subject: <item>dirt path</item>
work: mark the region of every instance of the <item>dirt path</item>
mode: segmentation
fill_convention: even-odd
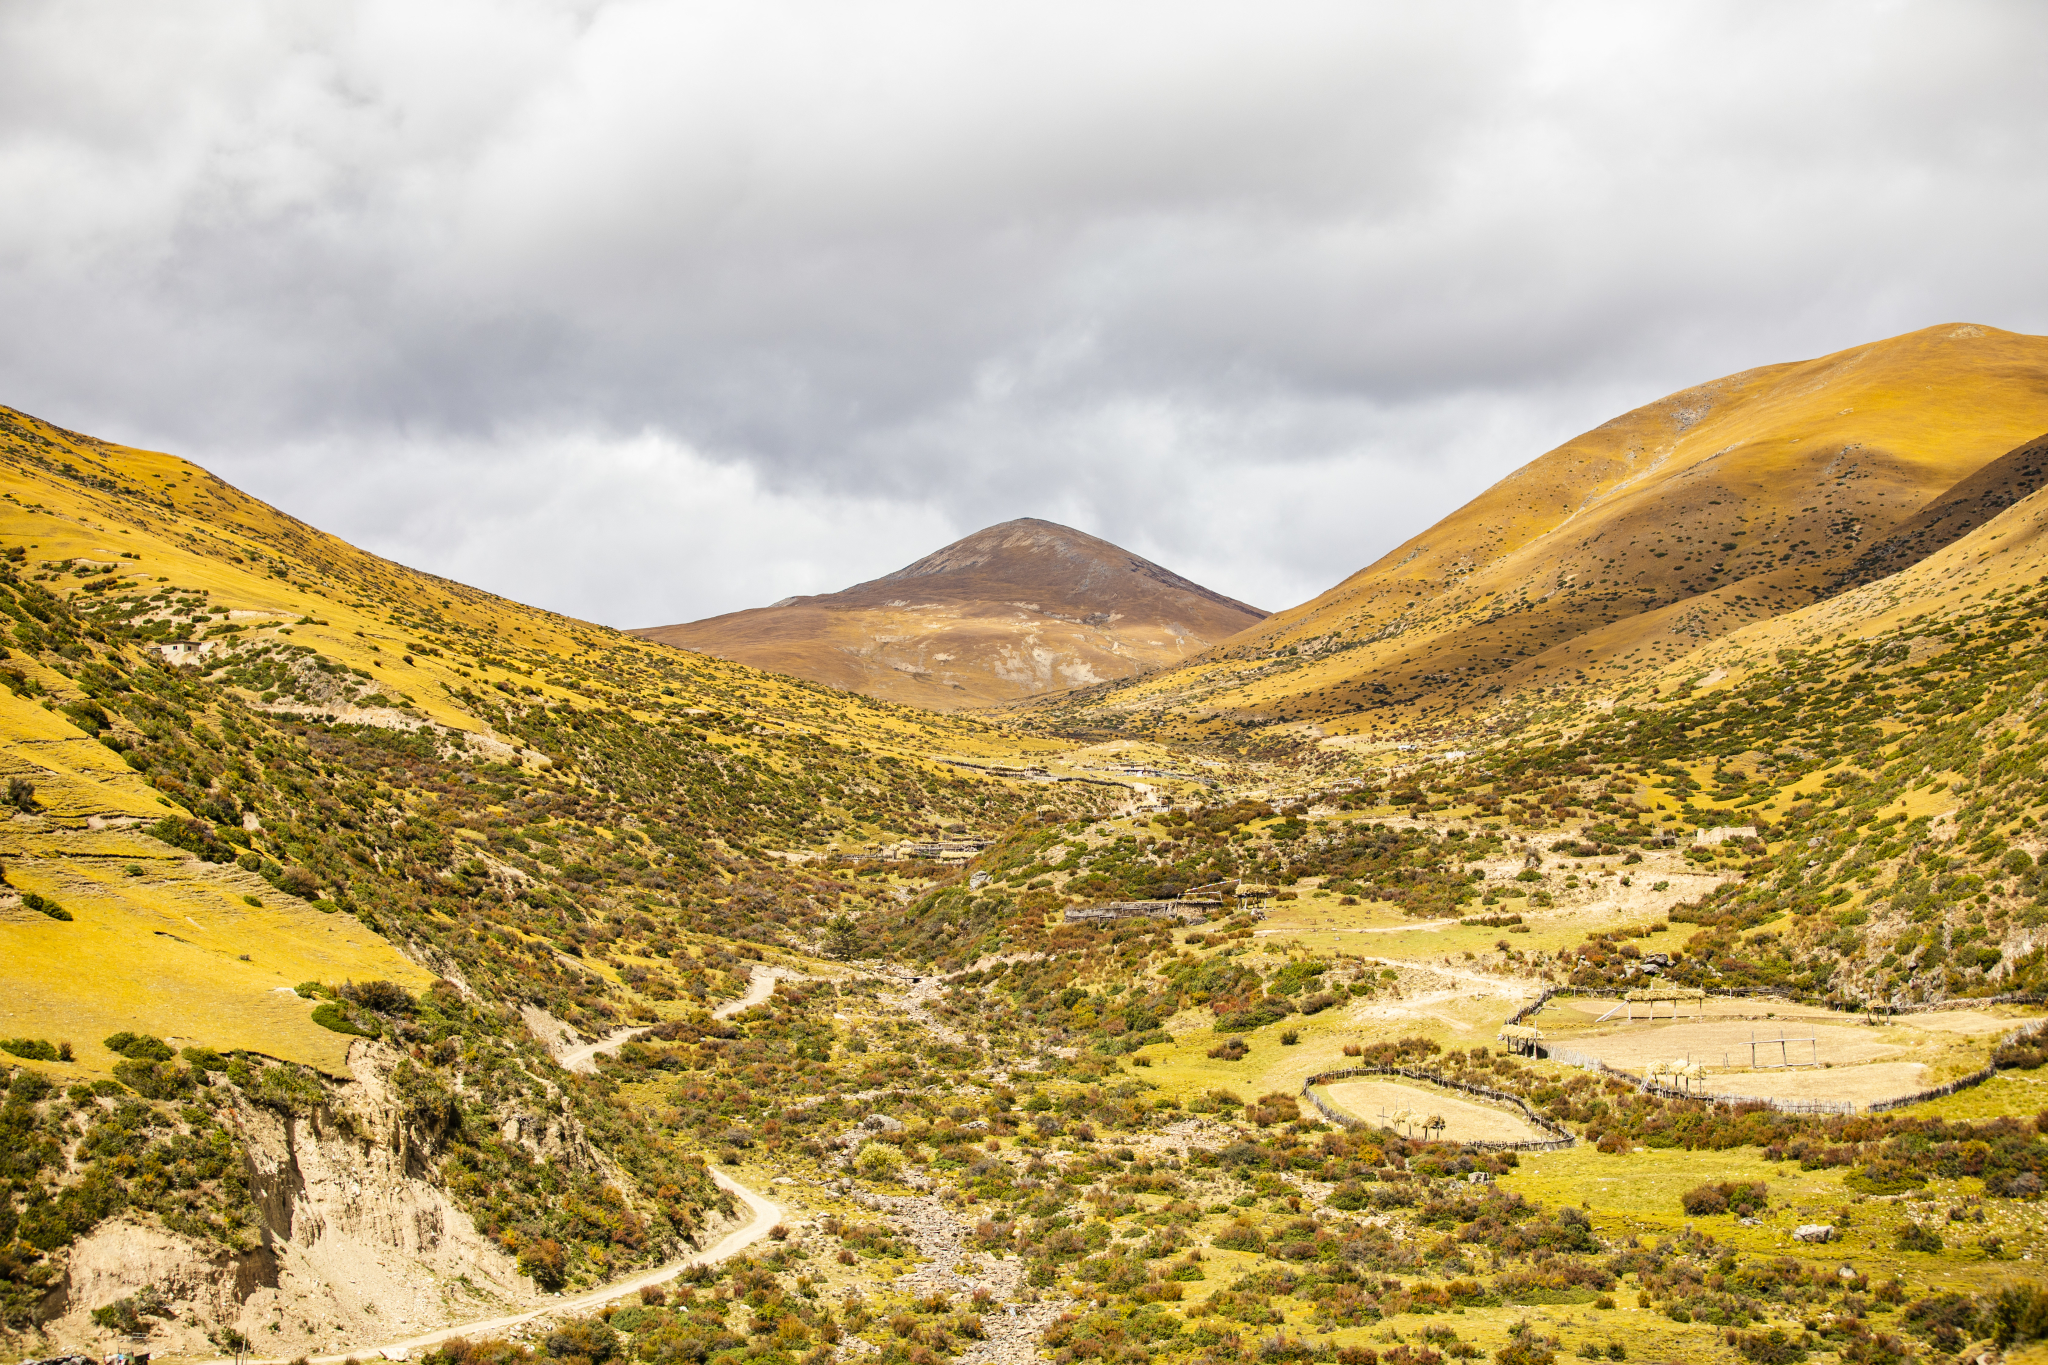
[[[712,1180],[746,1204],[753,1216],[706,1250],[593,1290],[516,1314],[458,1324],[386,1344],[311,1358],[318,1365],[341,1361],[348,1357],[402,1360],[419,1351],[458,1336],[492,1336],[543,1317],[570,1316],[594,1311],[604,1304],[668,1280],[692,1265],[715,1263],[727,1259],[762,1239],[783,1217],[783,1208],[714,1168],[708,1168]]]
[[[623,1044],[649,1031],[648,1027],[624,1027],[598,1040],[563,1050],[557,1054],[556,1060],[564,1069],[588,1073],[595,1071],[595,1056],[613,1051]]]
[[[731,1018],[767,1000],[773,993],[776,982],[780,977],[797,975],[778,968],[756,967],[751,970],[749,988],[738,998],[718,1006],[712,1013],[717,1020]]]
[[[562,1049],[556,1053],[556,1060],[564,1069],[587,1073],[595,1071],[595,1059],[598,1055],[613,1052],[622,1045],[651,1031],[648,1026],[629,1026],[618,1029],[598,1040]],[[767,1000],[772,995],[777,979],[797,975],[780,968],[752,968],[748,989],[740,997],[717,1006],[712,1013],[716,1019],[730,1018]]]

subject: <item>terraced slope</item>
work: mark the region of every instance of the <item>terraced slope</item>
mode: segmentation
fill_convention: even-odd
[[[1029,517],[990,527],[879,579],[832,594],[793,598],[775,605],[684,624],[640,629],[633,634],[856,692],[942,711],[1009,700],[1146,672],[1182,660],[1260,621],[1265,615],[1094,536]]]
[[[1947,324],[1813,360],[1749,370],[1678,393],[1624,415],[1549,452],[1318,598],[1273,616],[1248,634],[1179,668],[1076,699],[1066,716],[1178,734],[1221,734],[1242,725],[1301,720],[1340,732],[1468,714],[1503,698],[1581,686],[1610,687],[1742,625],[1794,610],[1929,550],[2001,499],[2032,486],[2039,460],[2018,451],[2048,427],[2048,339]]]

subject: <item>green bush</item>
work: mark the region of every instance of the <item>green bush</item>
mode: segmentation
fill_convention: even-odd
[[[1745,1333],[1736,1336],[1734,1343],[1742,1358],[1757,1365],[1794,1365],[1807,1359],[1808,1353],[1799,1340],[1789,1337],[1783,1328],[1774,1327],[1764,1334]]]
[[[36,911],[56,920],[69,922],[73,920],[73,915],[56,902],[33,892],[23,892],[22,903],[26,908]]]
[[[147,1062],[163,1062],[172,1060],[176,1055],[175,1051],[160,1039],[150,1035],[122,1031],[103,1039],[103,1045],[111,1051],[125,1058]]]
[[[190,1093],[192,1089],[191,1073],[188,1069],[153,1061],[125,1058],[115,1065],[113,1072],[115,1079],[145,1099],[171,1099]]]
[[[1707,1216],[1731,1212],[1737,1216],[1753,1216],[1764,1211],[1768,1204],[1768,1190],[1764,1184],[1757,1182],[1720,1183],[1704,1184],[1686,1192],[1680,1198],[1685,1213],[1694,1216]]]
[[[312,1012],[311,1019],[316,1025],[338,1033],[371,1038],[379,1036],[379,1032],[373,1025],[366,1027],[359,1024],[351,1017],[345,1004],[331,1000],[323,1002]]]
[[[868,1142],[860,1148],[854,1160],[855,1169],[863,1176],[870,1179],[893,1179],[900,1173],[902,1162],[901,1154],[892,1146],[878,1142]]]
[[[148,829],[149,834],[165,843],[181,848],[207,862],[221,864],[232,862],[237,856],[231,847],[218,839],[211,826],[189,818],[167,816]]]
[[[1997,1345],[2002,1349],[2018,1343],[2048,1339],[2048,1287],[2040,1284],[2018,1284],[2005,1287],[1993,1298],[1985,1315],[1992,1330]]]
[[[27,1060],[59,1061],[59,1050],[48,1041],[41,1039],[13,1038],[0,1041],[0,1050]]]
[[[1933,1229],[1915,1222],[1908,1222],[1900,1228],[1896,1240],[1898,1250],[1931,1253],[1944,1250],[1943,1238]]]

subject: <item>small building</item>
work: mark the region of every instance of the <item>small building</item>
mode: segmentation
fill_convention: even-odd
[[[1534,1056],[1542,1039],[1540,1031],[1534,1025],[1516,1024],[1504,1024],[1497,1035],[1497,1040],[1506,1043],[1509,1053]]]

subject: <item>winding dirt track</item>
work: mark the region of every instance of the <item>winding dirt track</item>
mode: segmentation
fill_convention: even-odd
[[[629,1026],[615,1031],[601,1039],[564,1050],[556,1055],[557,1063],[567,1070],[589,1073],[595,1070],[595,1056],[612,1052],[622,1045],[650,1031],[648,1027]],[[716,1007],[712,1014],[719,1019],[731,1018],[767,1000],[772,995],[778,978],[796,975],[780,969],[758,967],[751,970],[749,985],[743,995]]]
[[[521,1313],[463,1323],[395,1341],[311,1358],[316,1365],[340,1362],[352,1355],[360,1359],[402,1360],[419,1351],[459,1336],[491,1336],[541,1317],[569,1316],[594,1311],[604,1304],[668,1280],[690,1266],[715,1263],[731,1257],[765,1237],[783,1216],[783,1208],[714,1168],[708,1170],[713,1181],[745,1203],[753,1216],[705,1250],[572,1297],[559,1299]]]

